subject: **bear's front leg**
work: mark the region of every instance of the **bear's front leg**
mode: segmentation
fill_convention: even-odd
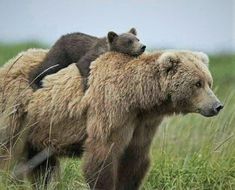
[[[86,181],[89,185],[91,189],[102,190],[114,190],[116,189],[115,185],[116,183],[117,171],[119,160],[130,140],[134,130],[126,128],[126,130],[122,129],[116,131],[107,139],[105,139],[89,136],[86,142],[85,147],[85,153],[83,158],[84,160],[84,165],[83,169]]]
[[[80,73],[83,78],[83,87],[84,87],[83,91],[85,92],[88,88],[89,87],[88,84],[88,78],[90,74],[90,66],[91,62],[95,60],[100,54],[101,53],[94,51],[96,50],[91,50],[79,60],[76,64],[77,67]]]
[[[163,119],[160,117],[155,119],[151,122],[149,118],[147,118],[144,122],[141,118],[133,134],[133,137],[121,158],[120,161],[118,169],[118,174],[116,188],[118,190],[138,190],[141,184],[141,183],[147,172],[150,164],[149,152],[151,144],[157,128],[160,123]]]
[[[108,145],[103,145],[100,143],[87,140],[90,141],[86,143],[86,151],[84,157],[84,166],[83,168],[86,181],[89,185],[91,189],[102,190],[113,190],[115,189],[114,185],[116,169],[115,166],[117,165],[117,161],[114,156],[113,150],[113,146],[112,144]]]

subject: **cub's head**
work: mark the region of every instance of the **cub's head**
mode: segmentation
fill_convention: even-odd
[[[204,116],[209,117],[217,115],[223,107],[222,103],[218,99],[215,95],[212,90],[213,80],[210,72],[208,68],[209,60],[207,55],[201,52],[181,51],[169,51],[164,53],[159,57],[158,62],[160,68],[160,72],[162,75],[161,79],[162,79],[165,86],[165,91],[167,98],[171,103],[173,108],[176,112],[187,113],[199,113]]]
[[[107,37],[109,45],[110,50],[113,51],[114,51],[127,54],[132,56],[136,56],[140,55],[145,51],[146,47],[146,46],[142,44],[136,36],[137,34],[137,32],[135,28],[131,28],[129,32],[125,33],[119,35],[112,31],[108,33]]]

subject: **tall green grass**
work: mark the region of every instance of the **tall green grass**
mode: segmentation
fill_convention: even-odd
[[[151,150],[152,166],[143,186],[144,190],[161,189],[171,190],[198,189],[216,189],[220,190],[235,189],[235,55],[218,55],[216,56],[210,56],[210,67],[214,80],[214,90],[225,106],[221,113],[217,117],[211,118],[205,118],[196,114],[191,114],[183,116],[175,116],[170,118],[166,118],[160,127],[157,134]],[[83,179],[80,168],[81,162],[79,159],[62,159],[62,164],[61,181],[59,185],[60,189],[87,189]],[[21,51],[33,47],[47,47],[36,43],[26,43],[24,44],[12,45],[0,44],[0,65]],[[32,189],[27,182],[20,185],[15,185],[6,174],[1,174],[2,179],[0,185],[0,189]]]

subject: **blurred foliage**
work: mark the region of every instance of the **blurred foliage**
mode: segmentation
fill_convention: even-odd
[[[47,48],[47,46],[43,44],[41,44],[37,42],[27,42],[23,43],[19,43],[15,44],[15,43],[10,44],[0,43],[0,65],[4,64],[5,62],[15,56],[20,52],[26,50],[30,48]]]

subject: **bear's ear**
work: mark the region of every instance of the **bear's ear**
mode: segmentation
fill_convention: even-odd
[[[112,43],[114,41],[114,39],[118,37],[118,34],[114,33],[116,32],[111,31],[107,33],[109,34],[107,36],[109,43]]]
[[[178,64],[180,61],[179,57],[172,52],[165,52],[160,56],[159,61],[159,62],[161,66],[162,70],[163,70],[167,73],[168,73],[172,70],[175,70],[177,68]]]
[[[208,55],[202,52],[193,52],[195,56],[196,55],[208,68],[209,66],[209,59]]]
[[[128,33],[130,33],[134,35],[137,35],[137,30],[135,28],[131,28]]]

